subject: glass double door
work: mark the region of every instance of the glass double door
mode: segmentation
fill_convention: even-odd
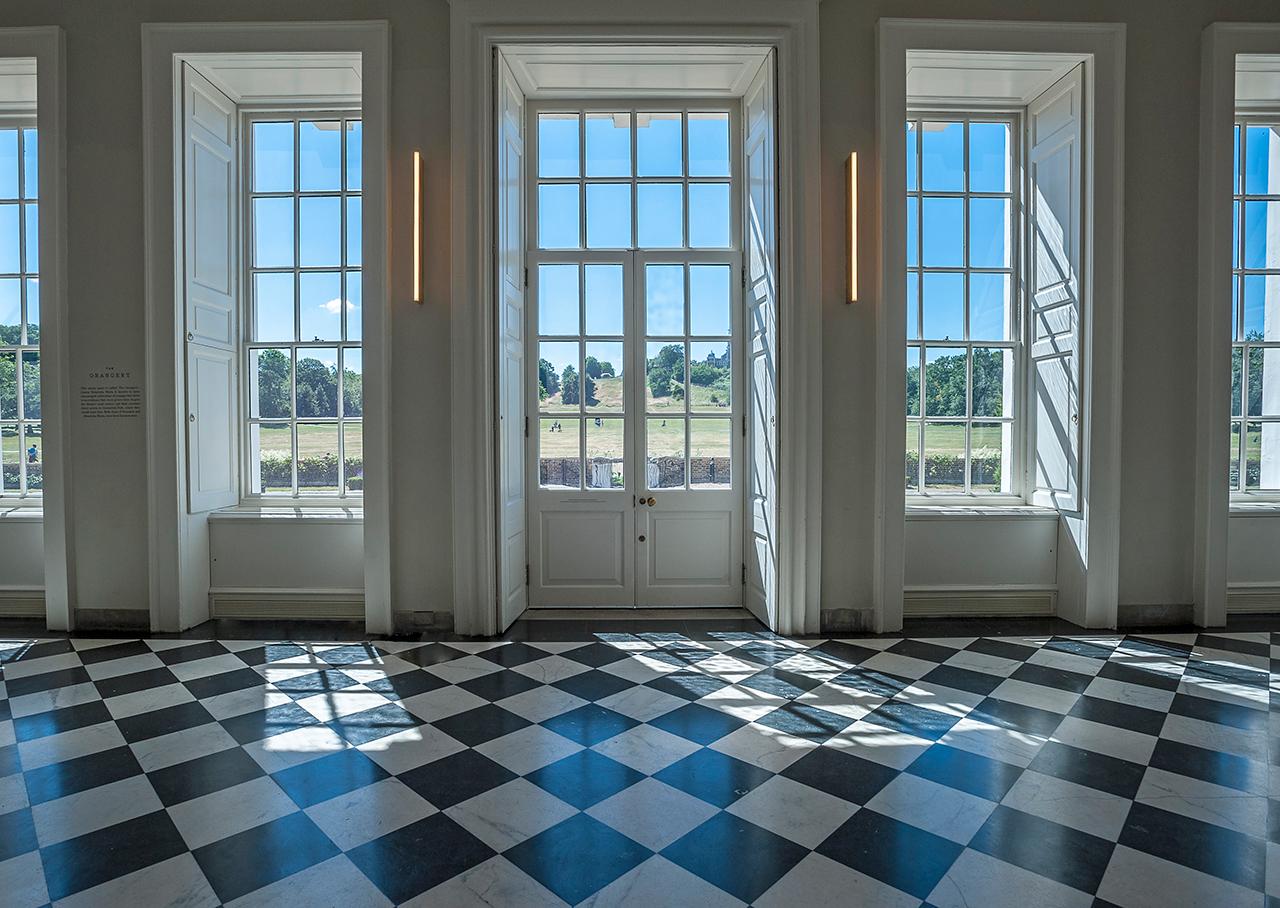
[[[743,380],[740,373],[741,263],[738,252],[690,251],[557,252],[541,250],[530,255],[528,352],[530,605],[547,607],[696,606],[739,605],[742,595]]]

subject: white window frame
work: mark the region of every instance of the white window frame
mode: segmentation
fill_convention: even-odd
[[[38,260],[35,271],[28,270],[28,237],[26,210],[32,205],[40,216],[40,194],[38,184],[35,197],[29,198],[26,193],[26,176],[25,133],[29,130],[38,132],[37,120],[33,114],[0,114],[0,129],[17,129],[17,197],[0,200],[0,205],[17,207],[19,211],[18,222],[18,272],[0,274],[0,279],[16,279],[19,284],[21,337],[17,345],[0,345],[0,353],[15,355],[16,419],[0,418],[0,425],[7,428],[16,426],[18,440],[19,488],[15,490],[4,489],[0,480],[0,502],[6,506],[41,507],[43,502],[44,457],[40,461],[42,480],[40,489],[30,489],[27,455],[27,427],[33,425],[38,427],[43,453],[43,381],[41,416],[33,419],[26,416],[23,361],[28,353],[36,353],[38,371],[42,364],[40,342],[31,343],[27,332],[29,307],[28,282],[34,278],[38,283],[40,271]]]
[[[1245,127],[1249,125],[1267,125],[1280,130],[1280,106],[1266,105],[1237,110],[1233,122],[1233,130],[1239,130],[1239,180],[1233,176],[1232,197],[1232,216],[1236,230],[1235,246],[1232,252],[1232,326],[1231,342],[1232,358],[1230,367],[1233,373],[1237,354],[1241,363],[1241,401],[1238,411],[1232,397],[1230,420],[1233,450],[1228,454],[1228,462],[1236,466],[1236,481],[1230,486],[1231,502],[1239,505],[1280,503],[1280,488],[1247,488],[1247,435],[1250,424],[1280,424],[1280,415],[1252,415],[1248,414],[1249,388],[1249,355],[1253,350],[1280,349],[1280,341],[1251,341],[1244,337],[1244,276],[1270,276],[1280,280],[1280,268],[1253,269],[1245,267],[1245,201],[1269,201],[1280,203],[1280,193],[1265,194],[1247,193],[1244,187],[1247,151]]]
[[[363,120],[361,108],[353,106],[291,104],[243,106],[239,111],[241,140],[239,151],[241,174],[240,212],[242,247],[242,290],[239,307],[240,343],[239,359],[243,370],[239,397],[241,409],[236,423],[240,432],[242,503],[256,507],[278,505],[321,507],[361,505],[364,491],[347,489],[345,426],[358,423],[363,431],[363,417],[344,416],[345,352],[354,349],[360,351],[363,381],[363,340],[346,340],[349,313],[344,305],[340,310],[341,340],[301,341],[300,274],[339,271],[341,299],[348,300],[347,283],[350,272],[359,272],[363,281],[365,262],[353,268],[347,261],[347,198],[360,197],[363,209],[364,188],[352,192],[347,185],[346,123]],[[300,187],[300,149],[298,123],[315,120],[341,120],[340,166],[341,186],[338,190],[303,191]],[[294,124],[293,159],[294,174],[293,189],[288,192],[254,192],[253,187],[253,123],[290,121]],[[303,266],[299,262],[300,199],[307,197],[339,197],[341,265]],[[293,199],[294,251],[292,266],[258,268],[254,266],[253,199],[276,197]],[[255,315],[254,275],[258,273],[291,273],[294,281],[294,322],[297,341],[252,341]],[[296,404],[298,352],[317,348],[336,349],[338,412],[336,417],[298,417]],[[337,493],[311,494],[300,492],[298,481],[298,424],[337,426],[338,486]],[[289,418],[252,417],[253,352],[268,349],[289,350],[292,409]],[[290,492],[255,492],[253,487],[257,464],[253,462],[250,427],[263,424],[290,426],[292,450]]]
[[[917,200],[916,239],[917,260],[906,271],[919,275],[916,300],[907,299],[906,307],[916,306],[917,338],[907,337],[907,350],[916,349],[920,374],[918,392],[918,414],[905,416],[908,427],[915,426],[917,433],[917,459],[916,486],[906,490],[906,506],[1018,506],[1027,504],[1027,434],[1026,405],[1029,382],[1026,343],[1024,245],[1027,227],[1024,208],[1025,190],[1025,111],[1017,108],[976,105],[925,106],[908,106],[906,120],[917,122],[958,122],[965,126],[963,158],[965,189],[958,191],[924,190],[922,179],[923,167],[922,136],[916,136],[919,150],[916,161],[915,189],[905,189],[905,198]],[[1012,305],[1009,341],[974,341],[969,338],[969,275],[975,273],[1009,273],[1011,282]],[[969,189],[969,123],[1006,123],[1010,130],[1010,190],[1004,193],[974,192]],[[968,263],[970,198],[1009,198],[1011,208],[1008,268],[971,267]],[[966,416],[929,418],[924,411],[927,349],[931,347],[964,347],[966,355]],[[963,198],[963,260],[962,266],[925,266],[923,260],[923,203],[925,197]],[[1002,418],[973,416],[973,352],[975,348],[1011,350],[1013,380],[1012,413]],[[924,429],[928,423],[964,424],[966,432],[963,490],[941,489],[930,490],[925,487]],[[1008,491],[974,492],[971,487],[971,428],[973,423],[1008,423],[1011,433],[1008,464],[1009,474]],[[927,273],[963,274],[963,339],[930,339],[924,334],[923,305],[923,276]]]

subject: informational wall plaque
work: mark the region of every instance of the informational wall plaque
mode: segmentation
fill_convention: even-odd
[[[86,418],[140,418],[142,414],[142,389],[133,376],[133,371],[109,366],[87,372],[86,383],[80,386],[80,414]]]

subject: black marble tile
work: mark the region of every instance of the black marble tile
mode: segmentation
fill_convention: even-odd
[[[28,661],[55,655],[60,655],[74,651],[74,646],[68,638],[27,644],[0,652],[0,664],[22,661]],[[19,631],[10,619],[0,620],[0,635],[11,637],[20,637],[28,635]]]
[[[912,680],[878,670],[855,667],[831,679],[830,683],[882,697],[893,697],[911,685]]]
[[[468,746],[475,746],[518,730],[533,723],[492,703],[433,722],[434,727]]]
[[[881,651],[847,642],[835,640],[828,640],[808,650],[809,654],[817,658],[821,658],[839,665],[851,666],[860,664],[864,661],[876,655]]]
[[[726,807],[772,777],[772,773],[740,760],[705,747],[653,774],[656,779],[721,808]]]
[[[1265,670],[1256,669],[1250,666],[1203,661],[1198,659],[1193,659],[1188,662],[1184,672],[1185,677],[1243,686],[1264,690],[1268,688],[1270,681],[1269,673]]]
[[[288,703],[228,718],[221,721],[223,728],[241,745],[247,744],[308,726],[320,724],[320,720],[296,703]]]
[[[400,780],[436,807],[442,810],[517,778],[511,771],[473,750],[465,750],[398,775]]]
[[[1022,774],[1023,768],[942,744],[935,744],[922,754],[907,768],[907,772],[973,795],[997,802],[1001,801]]]
[[[22,768],[19,754],[19,750],[16,744],[0,746],[0,778],[20,772]]]
[[[393,903],[405,902],[492,857],[493,850],[444,814],[437,813],[353,849],[347,856]]]
[[[1028,768],[1044,774],[1126,798],[1131,799],[1136,795],[1145,774],[1145,768],[1141,765],[1107,755],[1050,741],[1042,746]]]
[[[188,691],[198,699],[206,699],[223,694],[265,685],[266,681],[262,675],[250,668],[245,668],[190,680],[183,682]]]
[[[100,696],[106,699],[178,683],[178,680],[166,666],[132,673],[94,682]]]
[[[755,901],[810,852],[806,848],[727,812],[720,812],[663,850],[662,856],[748,903]]]
[[[1083,693],[1092,682],[1092,676],[1048,666],[1027,662],[1017,668],[1009,677],[1015,680],[1045,686],[1056,690]]]
[[[1165,713],[1111,700],[1091,697],[1086,695],[1077,700],[1069,714],[1074,717],[1142,733],[1153,736],[1159,736],[1165,720]]]
[[[519,642],[514,642],[480,651],[477,655],[494,663],[509,668],[546,658],[552,654],[547,651]]]
[[[982,637],[965,646],[965,649],[971,651],[1015,661],[1024,662],[1037,651],[1034,647],[986,637]]]
[[[929,662],[942,663],[958,653],[957,649],[919,640],[904,638],[886,650],[896,654]]]
[[[959,721],[959,717],[907,703],[895,701],[891,701],[880,706],[864,717],[864,721],[919,738],[936,741],[944,735]]]
[[[242,748],[234,747],[229,749],[205,755],[189,761],[162,768],[148,773],[148,779],[163,804],[168,807],[208,794],[226,789],[265,775],[264,771]]]
[[[588,747],[621,733],[639,724],[636,720],[596,704],[588,704],[539,723],[549,729],[584,746]]]
[[[41,855],[49,897],[56,901],[81,891],[187,852],[185,842],[165,810],[161,810],[43,848]]]
[[[358,750],[352,748],[302,763],[275,773],[271,777],[300,808],[306,808],[389,777],[389,773]]]
[[[373,643],[351,644],[321,651],[316,654],[322,661],[331,666],[340,666],[371,662],[378,662],[382,660],[383,656]]]
[[[216,721],[199,702],[189,702],[169,707],[162,708],[119,719],[116,723],[125,740],[130,744]]]
[[[776,729],[792,737],[821,744],[852,724],[855,720],[843,715],[830,712],[815,706],[795,702],[791,702],[754,721],[755,724]]]
[[[339,850],[305,813],[297,812],[271,821],[194,850],[192,854],[220,900],[225,903],[339,854]]]
[[[1199,634],[1195,649],[1200,650],[1207,648],[1229,652],[1255,656],[1270,657],[1270,644],[1263,642],[1225,637],[1209,634]]]
[[[111,715],[102,701],[98,700],[82,704],[14,719],[14,731],[17,741],[24,742],[76,729],[111,721]]]
[[[653,854],[649,850],[605,825],[584,814],[579,813],[504,852],[504,857],[569,904],[577,904],[635,867]]]
[[[727,682],[698,670],[678,670],[646,682],[646,686],[687,700],[694,701],[728,686]]]
[[[1162,739],[1157,742],[1150,760],[1150,766],[1242,791],[1257,793],[1267,791],[1267,771],[1264,765],[1241,756],[1207,749],[1167,739]]]
[[[589,749],[580,751],[528,774],[527,779],[555,796],[579,809],[584,810],[642,780],[644,774]]]
[[[229,654],[230,651],[219,642],[211,640],[170,648],[157,650],[156,654],[163,663],[170,666]]]
[[[818,853],[921,899],[926,898],[963,850],[962,846],[933,834],[864,808],[852,816],[817,848]]]
[[[270,643],[260,646],[236,651],[234,655],[248,666],[252,667],[294,658],[306,656],[308,651],[303,647],[292,643]]]
[[[1104,664],[1096,677],[1127,683],[1137,684],[1167,691],[1176,691],[1180,683],[1181,672],[1171,673],[1162,664],[1159,669],[1154,665],[1148,667],[1136,662],[1119,663],[1111,661]]]
[[[25,807],[0,815],[0,862],[34,850],[39,847],[31,809]]]
[[[769,667],[740,682],[740,686],[790,699],[798,697],[823,683],[821,679],[774,667]]]
[[[969,847],[1025,869],[1090,894],[1096,893],[1116,843],[1004,806],[999,806],[969,843]]]
[[[356,746],[412,728],[424,725],[423,721],[395,703],[389,703],[385,706],[374,708],[332,720],[326,724],[345,740],[354,746]]]
[[[1043,737],[1051,736],[1063,720],[1064,716],[1050,711],[989,697],[970,712],[968,718],[990,725],[1005,729]]]
[[[422,667],[427,667],[466,657],[469,653],[456,649],[445,644],[436,642],[419,647],[398,652],[395,656],[400,659]]]
[[[984,696],[988,695],[1006,679],[1002,677],[948,665],[940,665],[921,678],[921,681]]]
[[[1132,806],[1119,840],[1121,844],[1256,890],[1263,890],[1266,880],[1266,847],[1263,840],[1136,801]]]
[[[1188,658],[1194,647],[1190,644],[1151,639],[1140,635],[1126,635],[1121,648],[1129,652],[1133,652],[1175,660],[1184,660]]]
[[[523,674],[507,669],[463,681],[458,686],[491,702],[500,700],[542,686],[539,682]],[[421,672],[427,675],[431,673]]]
[[[312,673],[273,681],[272,687],[288,695],[295,700],[319,694],[343,690],[355,686],[360,682],[338,669],[327,669]]]
[[[26,771],[24,775],[30,803],[36,805],[82,791],[104,785],[140,774],[142,770],[131,750],[127,746],[123,746]]]
[[[552,686],[588,701],[597,701],[633,687],[633,682],[603,671],[593,669],[555,682]]]
[[[583,646],[565,651],[560,654],[564,658],[595,668],[611,664],[627,658],[627,652],[611,645],[596,641]]]
[[[1244,730],[1255,731],[1267,727],[1269,719],[1268,711],[1237,704],[1223,702],[1189,694],[1175,694],[1169,713]]]
[[[448,682],[429,672],[418,670],[402,672],[379,679],[365,682],[366,687],[393,700],[403,699],[448,686]]]
[[[142,655],[150,655],[153,651],[141,640],[130,641],[79,650],[78,654],[82,663],[86,665],[93,665],[108,661]]]
[[[781,775],[847,801],[863,805],[900,774],[897,770],[855,755],[843,749],[819,747],[812,750],[783,770]]]
[[[702,745],[708,745],[731,733],[746,724],[746,721],[728,713],[708,708],[697,703],[689,703],[652,720],[648,724]]]
[[[7,696],[12,699],[35,693],[82,684],[92,683],[92,680],[85,668],[80,665],[70,668],[63,669],[17,678],[6,678],[5,682]]]
[[[1051,650],[1104,661],[1110,658],[1114,651],[1112,647],[1085,640],[1076,640],[1063,637],[1055,637],[1044,645],[1043,649]]]

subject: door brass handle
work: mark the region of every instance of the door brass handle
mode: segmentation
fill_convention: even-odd
[[[638,537],[638,541],[642,543],[646,541],[646,537],[645,535],[641,535]]]
[[[651,497],[647,498],[647,503],[650,507],[655,506],[656,502],[655,498]]]

